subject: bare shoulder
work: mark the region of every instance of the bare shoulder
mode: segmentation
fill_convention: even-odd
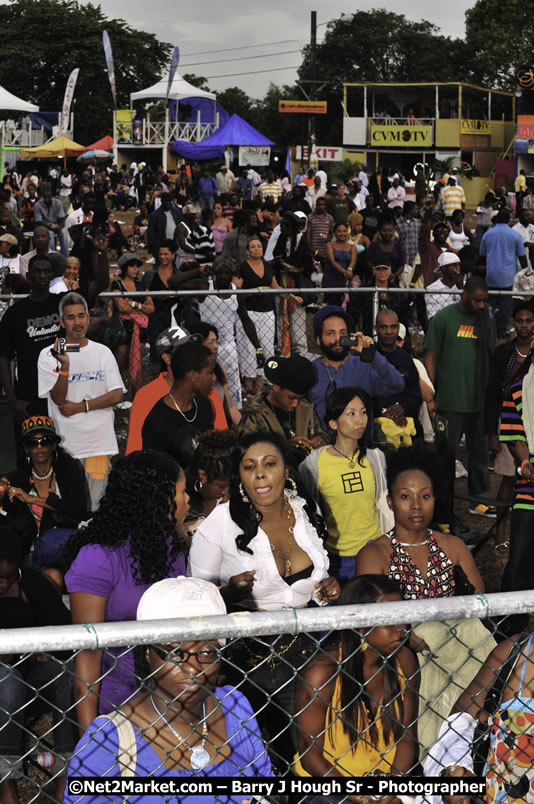
[[[465,543],[458,537],[451,534],[448,534],[433,530],[432,534],[438,545],[449,558],[455,558],[466,549],[467,549]]]
[[[389,566],[389,561],[391,553],[391,544],[389,539],[386,535],[382,535],[377,539],[369,543],[359,551],[357,559],[357,575],[372,573],[386,574]]]
[[[305,683],[311,686],[313,690],[323,689],[333,683],[339,670],[339,666],[336,649],[332,649],[326,652],[322,651],[312,658],[302,675]]]

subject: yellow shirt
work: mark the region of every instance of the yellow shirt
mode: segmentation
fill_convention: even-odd
[[[341,675],[337,676],[332,701],[327,711],[324,738],[323,757],[334,766],[341,775],[358,777],[374,771],[391,772],[391,766],[394,761],[397,746],[394,737],[390,737],[387,744],[384,739],[381,716],[382,706],[378,707],[376,717],[377,740],[375,746],[368,732],[369,724],[368,719],[359,727],[360,737],[357,743],[353,744],[350,736],[343,730],[343,715],[341,711]],[[297,753],[292,769],[295,774],[301,776],[311,775],[303,768]],[[401,696],[404,696],[405,679],[400,675]],[[400,713],[396,705],[396,712],[399,717]],[[397,667],[400,673],[400,667],[397,662]]]
[[[527,188],[526,180],[526,176],[520,173],[516,178],[514,184],[514,190],[517,194],[517,192],[525,192]]]
[[[328,532],[326,544],[328,551],[343,556],[354,556],[370,541],[377,539],[380,535],[376,505],[376,488],[374,474],[368,459],[363,458],[363,467],[358,461],[358,452],[354,458],[354,468],[350,468],[345,457],[331,455],[327,449],[322,449],[318,459],[318,486]]]

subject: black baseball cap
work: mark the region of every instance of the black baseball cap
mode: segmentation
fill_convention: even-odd
[[[303,395],[307,394],[317,381],[317,377],[315,368],[312,362],[300,355],[296,355],[288,357],[280,357],[276,356],[267,360],[264,369],[265,377],[272,383],[288,389],[296,394]]]

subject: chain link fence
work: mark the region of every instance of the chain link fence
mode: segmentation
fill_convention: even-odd
[[[3,630],[0,670],[0,794],[5,802],[10,784],[17,786],[20,802],[57,801],[69,765],[65,801],[233,801],[366,802],[365,787],[347,789],[348,780],[363,777],[374,782],[392,773],[415,785],[422,778],[484,772],[493,792],[500,785],[506,797],[528,800],[534,769],[533,734],[534,706],[529,695],[534,687],[533,651],[527,636],[495,645],[507,616],[534,612],[534,591],[454,598],[234,614],[205,618]],[[108,658],[105,672],[89,685],[83,680],[86,657]],[[488,712],[492,726],[489,746],[483,729],[476,738],[477,724]],[[84,732],[78,724],[92,710],[104,714]],[[141,787],[119,787],[129,781],[149,785],[154,798],[140,796]],[[126,719],[116,718],[117,697],[130,699],[121,707]],[[113,780],[96,791],[95,780]],[[178,793],[163,786],[172,780]],[[350,790],[365,793],[348,799]],[[487,703],[493,692],[495,711]],[[494,692],[501,678],[500,695]]]

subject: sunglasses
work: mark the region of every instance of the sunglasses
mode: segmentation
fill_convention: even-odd
[[[194,652],[187,651],[180,649],[174,649],[170,646],[166,647],[153,645],[152,647],[155,652],[162,660],[172,662],[176,664],[183,664],[194,658],[197,663],[201,665],[211,665],[220,660],[220,652],[214,649],[206,649],[202,651]]]
[[[30,448],[34,448],[41,445],[46,446],[50,446],[56,444],[57,440],[56,436],[49,435],[45,436],[36,438],[34,437],[26,439],[24,443]]]

